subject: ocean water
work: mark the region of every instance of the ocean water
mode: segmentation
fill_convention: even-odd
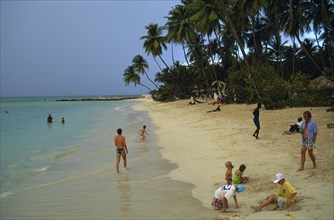
[[[56,102],[57,97],[33,98],[1,98],[1,188],[0,200],[1,219],[102,219],[215,219],[215,212],[206,208],[192,196],[192,185],[170,179],[167,174],[178,167],[160,156],[160,148],[156,143],[155,128],[146,112],[142,111],[133,111],[131,106],[141,101],[101,101]],[[115,149],[113,145],[113,139],[119,126],[123,129],[129,150],[128,159],[128,171],[124,171],[121,160],[120,168],[121,174],[115,175]],[[145,143],[140,143],[138,132],[143,124],[147,125],[149,135]],[[48,124],[46,120],[49,113],[53,116],[53,124]],[[60,123],[63,116],[66,123]]]

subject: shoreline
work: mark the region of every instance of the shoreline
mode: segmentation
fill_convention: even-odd
[[[188,106],[188,100],[184,100],[167,103],[159,103],[146,99],[142,103],[134,105],[134,110],[146,110],[157,128],[156,133],[158,137],[158,145],[162,147],[161,152],[162,156],[172,162],[178,164],[178,168],[167,174],[173,179],[194,184],[192,196],[202,202],[203,206],[213,210],[210,203],[215,189],[224,184],[225,162],[229,160],[234,164],[233,174],[243,162],[247,167],[245,175],[250,176],[250,180],[245,186],[245,192],[238,194],[239,209],[234,209],[234,201],[230,201],[230,206],[227,213],[219,213],[220,218],[238,219],[242,218],[249,219],[292,219],[291,215],[297,218],[306,219],[330,219],[334,217],[333,210],[333,131],[325,125],[333,122],[334,114],[326,111],[326,107],[300,108],[288,108],[281,110],[267,110],[261,109],[260,113],[261,129],[258,141],[252,137],[255,127],[252,120],[252,112],[256,105],[237,104],[221,105],[221,112],[205,113],[217,107],[205,103]],[[305,170],[301,172],[296,172],[300,163],[300,134],[283,135],[284,131],[289,129],[289,125],[294,122],[306,110],[310,110],[318,126],[319,132],[315,153],[318,169],[312,169],[312,164],[308,156],[306,159]],[[264,208],[262,212],[255,213],[250,206],[256,204],[271,194],[275,194],[277,190],[277,185],[272,183],[274,176],[276,172],[282,172],[286,178],[298,191],[295,204],[286,210],[272,212]],[[322,187],[322,192],[317,192],[309,185]]]

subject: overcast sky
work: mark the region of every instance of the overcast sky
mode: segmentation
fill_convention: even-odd
[[[131,1],[127,0],[83,1],[25,1],[1,0],[1,57],[1,96],[46,96],[105,95],[119,95],[146,94],[148,90],[139,86],[135,87],[132,85],[124,87],[123,74],[126,67],[132,64],[132,58],[139,54],[144,56],[150,64],[149,74],[152,78],[159,70],[152,57],[147,57],[143,48],[143,42],[140,37],[147,34],[145,26],[151,23],[165,24],[167,20],[164,18],[172,8],[181,1],[177,0],[152,0],[148,1],[138,0]],[[171,51],[165,51],[163,57],[171,66]],[[142,76],[142,83],[154,89],[153,85]],[[175,60],[183,60],[181,51],[175,54]]]

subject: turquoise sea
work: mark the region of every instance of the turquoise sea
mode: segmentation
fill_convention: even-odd
[[[133,111],[131,106],[140,102],[136,100],[132,101],[91,101],[59,102],[55,100],[69,97],[16,97],[14,98],[1,98],[1,190],[0,198],[1,206],[1,219],[69,219],[144,219],[151,218],[155,219],[168,218],[180,219],[188,218],[201,219],[214,218],[215,213],[211,210],[204,208],[201,203],[192,197],[193,185],[169,179],[168,174],[178,166],[162,158],[160,154],[160,148],[156,143],[155,128],[146,112]],[[128,160],[128,172],[123,171],[123,165],[120,164],[121,175],[115,175],[115,150],[112,142],[118,127],[122,127],[129,149]],[[146,123],[149,135],[145,144],[140,143],[138,131]],[[53,120],[52,125],[47,123],[47,115],[52,114]],[[60,123],[63,116],[66,123]]]

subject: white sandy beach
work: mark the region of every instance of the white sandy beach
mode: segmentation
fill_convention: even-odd
[[[326,112],[326,107],[308,108],[288,108],[281,110],[266,110],[262,108],[260,112],[261,129],[258,141],[252,135],[255,129],[252,119],[252,112],[256,105],[235,104],[223,105],[220,112],[205,113],[217,107],[204,103],[188,106],[189,99],[167,103],[159,103],[146,99],[143,103],[133,107],[137,110],[147,110],[154,123],[159,128],[155,131],[147,131],[158,133],[159,145],[163,147],[162,152],[163,157],[178,164],[178,168],[172,171],[169,176],[174,179],[195,184],[191,195],[201,201],[204,206],[210,208],[214,190],[225,183],[224,178],[226,170],[225,162],[229,160],[234,164],[233,174],[238,168],[242,164],[248,166],[244,174],[252,179],[245,185],[245,191],[237,195],[240,208],[236,210],[232,199],[229,203],[228,213],[218,213],[218,217],[222,219],[334,219],[333,204],[334,199],[333,190],[333,150],[334,128],[327,128],[327,123],[334,123],[334,112]],[[312,169],[312,163],[307,154],[304,172],[296,172],[300,164],[300,150],[301,142],[299,134],[283,135],[284,131],[289,129],[289,125],[295,122],[305,110],[310,110],[319,130],[315,152],[318,169]],[[272,182],[277,172],[282,172],[286,178],[298,191],[295,204],[287,209],[278,211],[271,211],[266,208],[257,213],[249,206],[262,201],[267,195],[276,193],[277,185]]]

